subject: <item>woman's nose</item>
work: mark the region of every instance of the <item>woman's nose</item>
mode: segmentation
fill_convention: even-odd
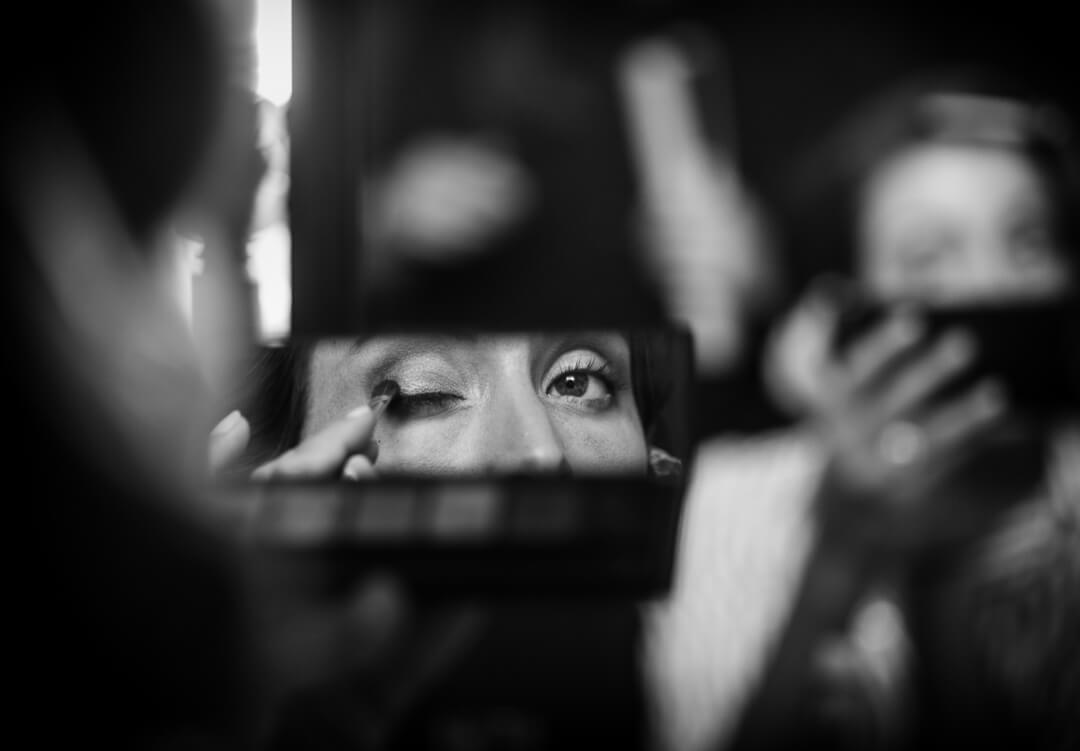
[[[504,395],[488,405],[484,419],[479,427],[482,434],[483,451],[487,455],[480,460],[491,474],[533,473],[563,473],[569,471],[563,442],[548,408],[536,394],[531,392]]]

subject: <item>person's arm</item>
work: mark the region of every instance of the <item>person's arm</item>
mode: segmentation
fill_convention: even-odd
[[[1004,405],[989,383],[947,400],[934,401],[932,397],[971,362],[972,346],[959,334],[928,342],[915,319],[899,315],[877,326],[841,353],[830,344],[839,312],[825,300],[811,299],[790,326],[802,335],[788,339],[802,347],[816,339],[818,351],[801,364],[801,400],[828,456],[827,470],[815,491],[817,538],[785,622],[761,680],[727,747],[738,750],[801,746],[812,740],[835,746],[868,744],[861,730],[879,731],[850,716],[844,729],[830,720],[836,683],[826,679],[828,669],[817,662],[847,636],[854,613],[877,586],[890,584],[918,550],[971,521],[942,494],[943,482],[1000,419]],[[869,698],[853,695],[856,702]]]
[[[830,646],[845,638],[856,610],[874,586],[890,574],[890,559],[875,542],[875,534],[870,528],[831,509],[821,517],[816,542],[806,563],[794,599],[761,680],[726,746],[734,751],[799,747],[824,743],[826,747],[859,746],[867,737],[856,733],[858,726],[838,726],[832,721],[836,686],[830,683],[819,661]],[[818,491],[818,500],[827,499],[826,507],[832,509],[866,502],[827,474]]]

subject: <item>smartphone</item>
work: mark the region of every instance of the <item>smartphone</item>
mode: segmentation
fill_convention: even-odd
[[[967,332],[974,339],[976,350],[974,362],[949,388],[950,394],[983,379],[992,378],[1004,387],[1007,399],[1016,408],[1029,412],[1050,414],[1080,410],[1080,298],[1066,297],[1052,300],[995,304],[925,305],[916,309],[931,338],[955,330]],[[838,351],[843,351],[895,309],[895,305],[854,294],[844,303],[834,342]]]

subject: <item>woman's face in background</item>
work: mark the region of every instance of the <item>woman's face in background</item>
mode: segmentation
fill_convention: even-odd
[[[380,336],[359,342],[343,340],[318,344],[313,354],[304,435],[309,435],[368,401],[376,388],[389,379],[397,382],[401,391],[381,417],[374,433],[379,452],[375,466],[377,473],[480,475],[522,472],[551,472],[645,474],[649,452],[632,391],[630,347],[625,337],[614,333],[573,335],[416,336],[408,335]]]
[[[876,295],[886,298],[927,300],[945,304],[992,300],[1034,299],[1057,295],[1069,287],[1070,279],[1048,192],[1032,165],[1020,154],[998,147],[952,144],[930,144],[906,149],[880,166],[864,188],[860,228],[862,279]]]

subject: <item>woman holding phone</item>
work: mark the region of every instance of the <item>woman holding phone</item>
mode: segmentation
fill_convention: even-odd
[[[1072,709],[1080,699],[1080,654],[1066,636],[1080,621],[1076,584],[1080,582],[1078,418],[1075,408],[1031,409],[998,373],[976,370],[980,349],[990,346],[961,324],[940,330],[928,324],[933,311],[963,307],[1035,306],[1067,302],[1075,294],[1078,178],[1076,154],[1062,113],[1018,83],[984,71],[962,71],[913,81],[861,110],[816,164],[816,192],[835,204],[815,203],[813,242],[848,255],[849,282],[832,277],[815,286],[780,329],[774,342],[771,384],[790,409],[804,417],[828,457],[812,510],[818,532],[785,633],[776,649],[759,702],[743,720],[737,742],[754,748],[772,733],[762,719],[810,703],[811,725],[833,741],[880,748],[955,746],[1065,748],[1080,734]],[[877,302],[887,314],[837,346],[837,333],[852,295]],[[814,687],[817,699],[795,698],[796,688]],[[1053,347],[1050,330],[1030,332]],[[1062,353],[1060,370],[1074,366]]]
[[[1077,156],[1064,116],[1051,102],[992,72],[965,69],[908,79],[857,111],[805,165],[789,235],[798,242],[790,254],[812,284],[774,330],[764,375],[776,399],[792,416],[792,426],[740,441],[715,441],[700,448],[688,487],[675,592],[655,611],[646,652],[663,749],[804,747],[820,741],[830,748],[1017,747],[1068,748],[1080,732],[1072,709],[1080,702],[1080,655],[1064,634],[1077,629],[1080,560],[1075,532],[1080,510],[1076,411],[1026,412],[996,373],[977,370],[981,344],[962,325],[937,329],[919,311],[964,306],[1040,305],[1070,300],[1076,286]],[[848,302],[868,299],[893,312],[836,346]]]

